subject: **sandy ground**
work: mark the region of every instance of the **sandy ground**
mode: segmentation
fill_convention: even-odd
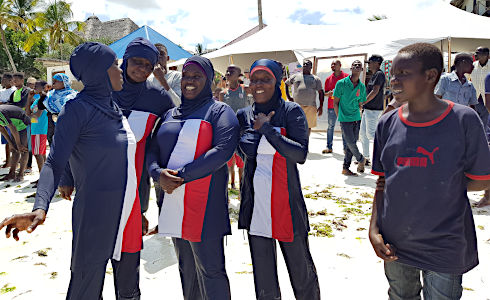
[[[322,155],[321,151],[325,145],[326,134],[314,132],[310,140],[310,151],[307,162],[300,167],[301,178],[312,229],[310,240],[311,251],[318,273],[323,299],[386,299],[388,286],[384,275],[382,262],[375,255],[367,238],[372,197],[376,177],[368,174],[353,178],[340,175],[343,157],[340,136],[335,137],[333,154]],[[46,222],[30,235],[22,233],[20,242],[0,236],[0,299],[65,299],[70,273],[69,269],[71,250],[71,202],[56,197],[53,201]],[[144,237],[144,248],[141,259],[141,283],[142,299],[182,299],[177,263],[171,241],[161,236]],[[233,232],[226,240],[226,266],[231,285],[232,298],[237,299],[255,299],[251,261],[246,234],[237,228],[237,215],[239,203],[233,194],[230,206]],[[480,259],[480,265],[465,275],[463,282],[463,299],[490,299],[490,208],[474,209]],[[38,174],[35,170],[22,184],[0,183],[0,220],[12,214],[31,211],[34,191],[29,182],[37,179]],[[283,299],[294,299],[287,271],[281,253],[278,257],[279,278]],[[114,299],[112,268],[109,263],[104,289],[104,299]],[[157,222],[157,208],[153,194],[147,215],[152,227]],[[480,198],[482,193],[470,193],[472,203]],[[1,174],[7,173],[7,169],[0,169]]]

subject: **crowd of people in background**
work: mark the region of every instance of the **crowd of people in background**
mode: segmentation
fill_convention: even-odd
[[[443,74],[443,59],[440,50],[432,45],[420,43],[404,47],[393,60],[390,80],[392,100],[385,106],[386,77],[380,66],[384,60],[380,55],[371,55],[367,62],[356,60],[350,65],[350,74],[343,72],[340,59],[331,61],[332,74],[322,83],[319,77],[312,74],[313,62],[305,59],[301,71],[288,77],[283,64],[269,59],[258,59],[242,74],[242,67],[229,65],[224,75],[217,77],[211,61],[196,55],[186,60],[181,72],[167,69],[168,53],[164,45],[137,38],[129,43],[120,66],[114,52],[103,44],[88,42],[76,48],[70,59],[70,72],[85,85],[81,92],[72,91],[69,77],[61,73],[53,75],[51,86],[42,80],[29,79],[25,88],[23,74],[3,74],[0,95],[0,131],[6,143],[8,173],[1,180],[22,181],[30,152],[35,157],[40,173],[33,212],[7,217],[0,225],[18,241],[20,231],[32,232],[43,223],[56,190],[68,201],[75,190],[72,225],[73,234],[71,277],[66,299],[101,299],[107,261],[113,263],[116,299],[140,299],[139,268],[143,236],[159,233],[172,239],[178,261],[184,299],[231,299],[230,286],[225,265],[224,238],[231,233],[228,205],[228,186],[240,191],[239,229],[247,230],[257,299],[281,299],[277,270],[277,243],[284,257],[296,299],[320,299],[320,287],[308,240],[309,222],[297,166],[307,160],[310,133],[323,113],[326,95],[328,120],[325,155],[332,154],[335,125],[340,122],[344,155],[341,175],[356,176],[372,164],[372,174],[378,175],[368,236],[377,256],[383,259],[391,299],[419,299],[421,291],[426,299],[460,299],[462,292],[462,276],[478,264],[475,229],[467,191],[487,191],[479,206],[489,205],[490,153],[487,140],[490,105],[489,48],[479,47],[474,55],[458,54],[454,62],[454,72]],[[145,214],[149,204],[150,177],[154,182],[159,212],[158,226],[150,229]],[[366,64],[372,76],[364,82],[362,75]],[[357,162],[357,173],[350,171],[353,156]],[[49,120],[56,128],[51,138],[49,132]],[[48,157],[45,144],[52,140]],[[235,180],[235,165],[238,169],[239,184]]]

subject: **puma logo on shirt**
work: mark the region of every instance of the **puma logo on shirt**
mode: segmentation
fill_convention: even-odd
[[[430,160],[432,166],[433,165],[435,164],[434,155],[439,149],[439,147],[434,148],[432,151],[429,151],[420,146],[418,147],[417,148],[416,153],[419,153],[428,157],[398,157],[397,160],[397,164],[398,166],[407,167],[421,167],[426,168],[428,160]]]

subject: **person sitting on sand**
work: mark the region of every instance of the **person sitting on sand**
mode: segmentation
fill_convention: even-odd
[[[276,242],[278,242],[282,251],[296,299],[320,300],[320,289],[316,269],[309,248],[308,236],[309,228],[307,211],[301,189],[297,165],[305,163],[308,151],[308,127],[307,118],[299,103],[286,101],[281,98],[280,86],[282,77],[282,68],[277,62],[267,59],[260,59],[251,66],[251,91],[256,102],[252,105],[239,110],[237,116],[239,121],[241,135],[239,146],[245,158],[244,177],[241,190],[241,199],[238,228],[247,230],[252,261],[256,295],[257,299],[282,299],[278,280]]]
[[[400,101],[408,101],[405,105],[382,116],[379,122],[375,136],[372,173],[379,176],[372,208],[372,214],[369,231],[369,238],[377,256],[384,260],[384,268],[389,287],[389,299],[421,299],[421,290],[425,299],[460,299],[463,289],[461,276],[478,265],[477,243],[474,222],[467,192],[488,189],[490,185],[490,152],[482,124],[477,113],[469,107],[440,99],[433,94],[442,71],[443,57],[440,50],[431,44],[417,43],[401,49],[393,60],[391,85],[394,96]],[[419,278],[422,274],[423,284]]]
[[[5,139],[7,140],[11,154],[10,163],[10,169],[9,173],[0,179],[0,181],[13,180],[20,183],[23,179],[24,171],[26,167],[28,158],[27,127],[30,123],[30,119],[22,108],[9,104],[5,104],[0,106],[0,132]],[[20,161],[19,173],[16,175],[15,173],[17,165]],[[6,128],[9,128],[10,134],[9,133]]]

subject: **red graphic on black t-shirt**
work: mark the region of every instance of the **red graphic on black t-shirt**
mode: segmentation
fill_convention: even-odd
[[[416,152],[426,156],[428,157],[398,157],[396,162],[398,166],[409,167],[421,167],[426,168],[428,159],[430,160],[432,165],[436,164],[435,163],[434,156],[435,152],[439,150],[439,147],[434,148],[431,152],[419,146]]]
[[[417,149],[417,153],[420,153],[424,155],[428,156],[433,166],[434,162],[434,153],[439,150],[439,147],[437,147],[431,152],[430,152],[423,148],[419,146]]]

